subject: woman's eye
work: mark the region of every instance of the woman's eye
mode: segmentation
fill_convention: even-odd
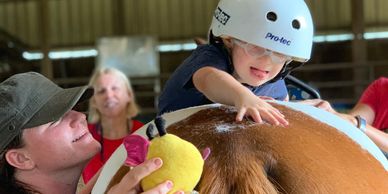
[[[97,94],[101,94],[105,92],[105,90],[101,89],[102,90],[97,90],[96,92]]]

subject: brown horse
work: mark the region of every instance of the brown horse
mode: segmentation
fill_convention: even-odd
[[[221,194],[298,193],[353,193],[388,193],[388,174],[380,162],[351,139],[336,129],[311,117],[306,114],[281,105],[275,105],[286,117],[290,124],[286,127],[255,123],[247,119],[239,123],[235,122],[235,109],[223,106],[216,108],[204,109],[168,127],[167,131],[191,142],[200,149],[210,147],[212,151],[209,157],[206,161],[201,180],[197,188],[201,194]]]
[[[308,194],[325,193],[353,193],[367,194],[374,193],[388,193],[388,174],[380,160],[380,162],[366,150],[339,130],[304,113],[282,105],[274,104],[285,116],[290,124],[286,127],[255,123],[247,118],[241,122],[235,122],[236,111],[233,107],[221,106],[213,106],[194,113],[192,108],[163,115],[167,121],[167,132],[175,134],[191,142],[201,150],[207,147],[211,148],[211,153],[205,164],[201,180],[196,189],[202,194],[261,194],[278,193],[297,194],[304,193]],[[122,166],[111,179],[110,185],[116,184],[129,169]],[[145,126],[136,133],[144,134]],[[113,158],[124,153],[118,152]],[[180,120],[187,115],[192,115],[182,120]]]

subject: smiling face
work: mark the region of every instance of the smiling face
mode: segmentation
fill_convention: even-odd
[[[23,141],[25,144],[24,148],[34,162],[36,167],[41,171],[49,172],[59,170],[67,169],[72,167],[81,168],[100,150],[100,144],[91,135],[87,127],[86,117],[84,114],[74,111],[68,111],[60,120],[29,129],[25,129],[23,133]]]
[[[128,90],[126,85],[124,81],[118,76],[110,72],[106,72],[101,74],[96,81],[94,85],[95,93],[92,100],[93,100],[95,108],[99,111],[102,117],[116,117],[120,115],[126,115],[129,104],[132,102],[132,96]]]
[[[274,78],[281,70],[284,64],[288,62],[290,59],[289,57],[273,52],[257,46],[253,46],[247,43],[237,40],[230,39],[227,44],[231,51],[232,59],[235,71],[233,75],[239,82],[248,84],[252,86],[259,86]]]

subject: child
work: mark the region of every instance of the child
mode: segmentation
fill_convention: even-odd
[[[311,52],[313,33],[313,25],[311,15],[307,6],[303,0],[220,0],[214,14],[212,23],[209,30],[209,44],[200,46],[180,65],[167,82],[159,100],[159,114],[184,108],[216,102],[235,106],[238,110],[236,120],[241,121],[244,116],[250,116],[255,121],[260,123],[264,120],[275,125],[288,125],[287,121],[282,114],[263,99],[288,100],[287,90],[283,79],[292,70],[308,60]],[[290,64],[291,61],[297,61],[297,64]]]

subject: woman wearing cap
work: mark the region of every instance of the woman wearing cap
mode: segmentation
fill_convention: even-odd
[[[38,73],[30,72],[12,76],[0,84],[0,193],[24,194],[31,193],[51,194],[55,193],[68,194],[75,194],[82,170],[87,163],[100,149],[100,145],[88,131],[85,115],[71,109],[79,102],[88,99],[93,93],[92,89],[81,87],[62,89]],[[108,193],[139,193],[138,181],[160,167],[163,163],[158,157],[144,163],[127,174],[120,183],[111,189]],[[148,193],[167,193],[172,185],[172,181],[166,181]],[[90,193],[89,189],[81,193]]]
[[[125,74],[118,70],[113,68],[102,68],[96,70],[92,76],[89,85],[94,88],[94,94],[90,100],[89,107],[89,113],[88,117],[89,123],[88,128],[95,139],[99,141],[102,147],[99,153],[97,153],[87,165],[82,174],[84,182],[87,183],[98,171],[105,163],[116,149],[122,142],[125,136],[134,132],[144,125],[140,121],[133,119],[138,113],[138,107],[135,100],[135,96],[129,80]]]
[[[218,5],[213,15],[213,20],[209,30],[209,44],[200,46],[180,65],[167,82],[159,99],[159,114],[184,108],[216,102],[235,106],[238,110],[236,120],[240,122],[245,115],[252,117],[254,121],[259,122],[265,121],[277,125],[288,125],[287,121],[278,110],[259,97],[266,96],[278,100],[288,100],[288,95],[283,78],[292,70],[308,60],[311,52],[313,33],[313,25],[311,15],[307,6],[303,0],[244,0],[240,1],[230,0],[221,0]],[[299,63],[289,63],[295,61]]]

